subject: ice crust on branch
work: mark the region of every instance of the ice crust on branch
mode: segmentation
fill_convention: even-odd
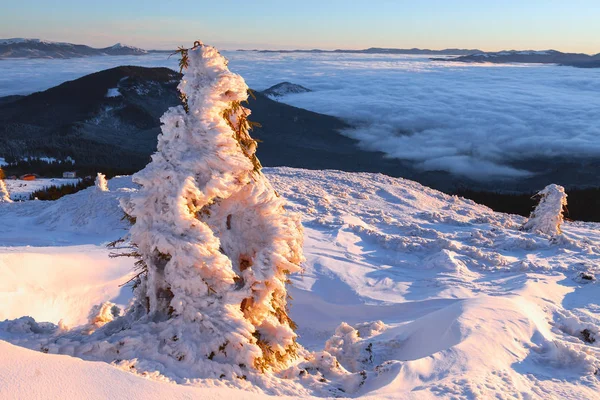
[[[563,211],[567,204],[567,196],[563,186],[552,184],[547,186],[535,196],[539,198],[539,202],[535,209],[531,214],[528,220],[523,226],[523,230],[544,234],[552,236],[561,234],[561,225],[563,222]]]

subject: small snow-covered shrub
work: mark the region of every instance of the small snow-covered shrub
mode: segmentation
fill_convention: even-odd
[[[12,201],[9,194],[7,187],[4,181],[4,173],[2,169],[0,167],[0,203],[11,203]]]
[[[95,184],[98,190],[104,192],[109,191],[107,183],[106,177],[103,173],[98,173],[95,182]]]
[[[10,196],[4,180],[0,180],[0,203],[11,203],[12,201],[10,198]]]
[[[553,236],[561,234],[561,225],[563,222],[563,211],[567,204],[567,196],[563,187],[555,184],[551,184],[546,187],[535,196],[540,198],[539,203],[535,209],[531,214],[528,220],[523,226],[523,230],[533,232],[540,233]]]
[[[324,350],[337,358],[338,361],[347,369],[353,372],[357,372],[372,366],[374,362],[373,343],[366,340],[386,330],[387,326],[381,321],[374,321],[376,322],[363,323],[353,327],[346,323],[342,323],[336,330],[334,335],[326,342]]]

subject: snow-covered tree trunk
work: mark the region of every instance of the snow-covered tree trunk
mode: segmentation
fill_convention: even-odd
[[[7,187],[4,181],[4,173],[1,168],[0,171],[0,203],[11,203],[12,201],[9,194]]]
[[[104,192],[109,191],[107,183],[106,176],[105,175],[101,173],[97,173],[97,176],[95,181],[95,185],[99,191],[103,191]]]
[[[288,274],[299,271],[302,260],[302,228],[299,217],[284,210],[285,202],[275,191],[260,170],[261,166],[255,155],[256,143],[249,135],[248,110],[240,104],[248,98],[248,88],[242,77],[229,71],[226,59],[213,47],[199,44],[184,53],[185,69],[179,88],[187,105],[170,108],[161,119],[163,125],[156,152],[147,167],[133,176],[141,188],[123,207],[135,221],[130,231],[131,240],[137,247],[145,266],[134,293],[137,308],[154,321],[165,321],[177,330],[177,340],[168,345],[173,357],[190,357],[192,362],[210,361],[253,368],[259,371],[285,369],[295,356],[297,348],[294,324],[288,316],[286,284]]]
[[[563,211],[567,204],[567,195],[563,187],[555,184],[551,184],[546,187],[535,196],[540,198],[539,203],[531,214],[528,220],[523,226],[523,230],[540,233],[553,236],[561,233],[561,225],[563,222]]]

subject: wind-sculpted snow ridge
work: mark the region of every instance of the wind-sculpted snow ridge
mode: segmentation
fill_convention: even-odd
[[[302,274],[292,276],[290,317],[298,324],[299,357],[289,368],[260,375],[247,374],[245,379],[227,377],[211,379],[211,371],[183,361],[157,357],[161,350],[149,342],[138,348],[121,346],[116,354],[111,339],[90,341],[87,347],[73,347],[69,337],[93,331],[91,339],[121,328],[114,319],[118,312],[109,302],[94,308],[89,323],[66,334],[58,326],[58,316],[47,325],[28,318],[14,319],[0,323],[0,338],[15,344],[49,353],[66,353],[88,360],[104,360],[122,369],[150,379],[134,383],[144,390],[157,381],[172,381],[192,386],[198,397],[212,393],[218,385],[256,392],[257,396],[284,394],[295,396],[395,398],[514,398],[537,399],[560,398],[596,398],[600,388],[597,372],[600,367],[600,293],[596,283],[600,275],[600,225],[565,221],[560,234],[555,236],[521,230],[526,218],[498,213],[471,201],[449,196],[407,180],[391,178],[383,175],[275,168],[263,170],[276,191],[289,202],[286,208],[303,216],[306,264]],[[90,188],[62,199],[61,209],[49,202],[32,202],[69,220],[84,197],[89,207],[107,198],[117,210],[117,200],[139,192],[125,177],[109,181],[109,193]],[[21,218],[15,210],[28,204],[0,204],[9,221]],[[73,241],[69,226],[53,225],[55,237]],[[114,384],[133,384],[120,372],[114,376]],[[148,335],[160,333],[161,322],[147,325]],[[0,267],[0,282],[18,281],[19,276],[5,276]],[[164,332],[164,346],[171,346],[172,332]],[[0,248],[0,266],[5,255],[13,250]],[[107,208],[88,221],[101,221]],[[252,395],[239,391],[239,398]],[[92,229],[88,222],[81,232]],[[84,363],[86,369],[97,364]],[[172,393],[181,393],[179,385]],[[30,379],[24,372],[19,378]]]

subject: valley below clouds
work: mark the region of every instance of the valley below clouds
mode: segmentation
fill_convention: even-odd
[[[448,171],[455,175],[479,181],[508,180],[530,177],[536,174],[536,160],[594,160],[600,158],[600,69],[586,69],[549,65],[512,65],[466,64],[431,61],[426,56],[385,55],[234,52],[223,52],[230,60],[230,69],[241,74],[253,89],[262,90],[285,80],[309,88],[312,92],[286,95],[279,100],[291,105],[342,118],[350,122],[355,128],[342,133],[359,141],[362,148],[384,152],[391,157],[407,160],[416,168],[427,171]],[[29,93],[45,89],[86,74],[120,65],[165,66],[175,69],[179,57],[166,54],[152,54],[147,56],[96,57],[62,60],[38,60],[22,59],[0,60],[0,96]]]

